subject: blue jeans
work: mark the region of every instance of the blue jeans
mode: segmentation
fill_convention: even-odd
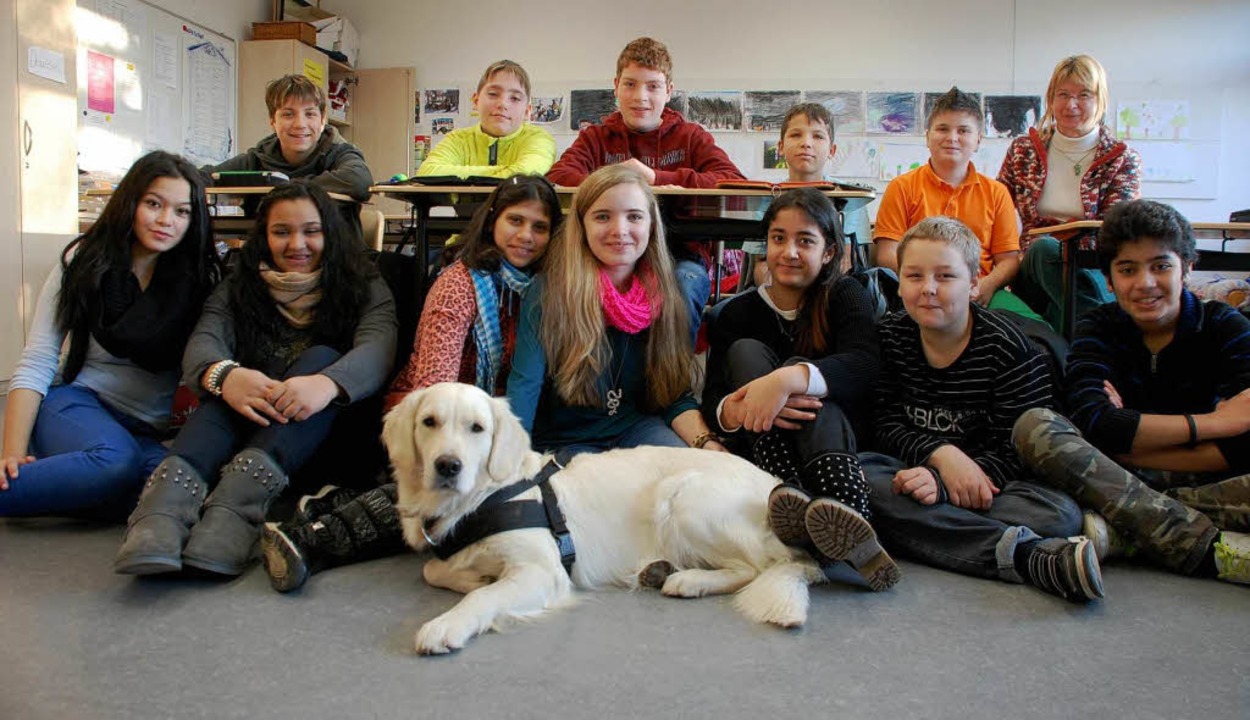
[[[694,347],[706,304],[711,292],[711,282],[707,270],[701,263],[691,260],[678,260],[675,265],[676,276],[681,294],[687,299],[690,322],[691,348]]]
[[[0,516],[84,516],[122,520],[134,506],[146,478],[165,456],[166,450],[153,428],[104,404],[92,390],[78,385],[58,385],[49,389],[40,406],[30,441],[30,453],[39,459],[19,468],[19,477],[10,481],[8,491],[0,491]]]
[[[603,440],[577,443],[559,448],[551,447],[539,449],[546,451],[558,450],[570,456],[586,452],[602,452],[616,448],[630,448],[642,446],[689,447],[665,421],[657,416],[646,416],[637,422],[627,430],[614,438]]]
[[[1024,481],[1011,481],[994,499],[989,511],[964,509],[948,503],[925,506],[906,495],[894,495],[891,485],[894,475],[907,466],[897,459],[872,452],[858,456],[870,489],[869,501],[874,515],[873,524],[883,542],[891,548],[929,565],[977,577],[1023,582],[1014,566],[1014,554],[1017,544],[1047,537],[1065,537],[1079,533],[1083,515],[1075,502],[1064,493]]]
[[[192,465],[211,488],[217,483],[217,471],[244,448],[257,448],[269,455],[290,475],[296,472],[309,458],[328,435],[340,406],[332,404],[305,420],[281,424],[271,420],[269,427],[263,427],[239,414],[220,398],[209,398],[202,403],[176,437],[169,453],[182,458]],[[304,351],[279,379],[315,374],[339,359],[340,353],[326,346],[313,346]]]

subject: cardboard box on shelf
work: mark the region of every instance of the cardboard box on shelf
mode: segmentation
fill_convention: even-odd
[[[294,39],[311,46],[317,46],[317,32],[315,27],[305,22],[299,21],[284,21],[282,22],[252,22],[253,39],[260,40]]]
[[[357,64],[360,45],[359,34],[350,21],[341,16],[333,16],[312,22],[317,31],[317,38],[316,45],[322,49],[336,51],[343,54],[347,58],[346,63],[354,68]]]

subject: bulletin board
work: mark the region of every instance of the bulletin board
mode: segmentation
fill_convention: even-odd
[[[80,170],[101,177],[119,177],[140,156],[157,148],[185,155],[195,166],[219,163],[237,153],[236,138],[237,53],[235,41],[140,0],[77,0],[78,60],[78,141]]]

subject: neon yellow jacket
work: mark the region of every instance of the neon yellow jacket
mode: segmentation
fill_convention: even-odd
[[[544,130],[526,122],[515,132],[502,138],[495,138],[482,131],[479,124],[453,131],[441,140],[419,167],[416,174],[422,176],[454,175],[459,177],[480,176],[505,178],[518,174],[545,174],[556,161],[554,138]],[[489,164],[490,146],[498,141],[496,165]]]

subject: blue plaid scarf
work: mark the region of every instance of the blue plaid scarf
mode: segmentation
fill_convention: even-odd
[[[517,300],[523,297],[532,280],[532,276],[501,259],[499,269],[494,272],[476,269],[470,270],[474,286],[477,305],[477,312],[472,331],[477,353],[476,368],[476,385],[487,392],[494,394],[502,359],[504,345],[500,325],[500,301],[507,296],[510,304],[514,295]]]

